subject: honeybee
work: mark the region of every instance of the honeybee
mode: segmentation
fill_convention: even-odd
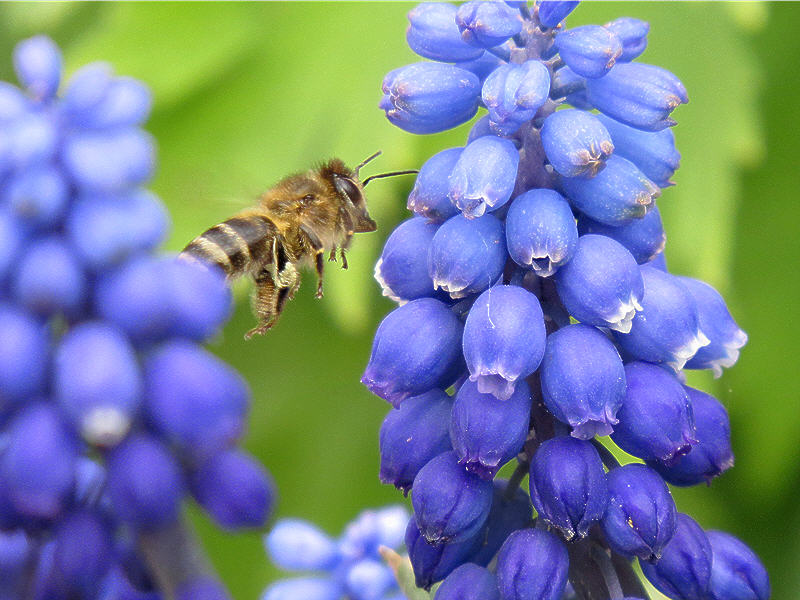
[[[370,176],[362,182],[359,178],[359,170],[381,153],[377,152],[351,170],[339,159],[335,158],[305,172],[288,176],[262,195],[258,204],[207,230],[187,245],[181,253],[182,257],[216,265],[223,270],[230,281],[246,274],[254,279],[256,287],[252,299],[253,310],[259,324],[245,335],[246,339],[265,333],[275,324],[287,301],[291,300],[299,287],[301,279],[299,269],[304,266],[314,266],[317,276],[316,298],[323,297],[324,254],[328,253],[328,261],[335,261],[338,252],[343,270],[347,268],[346,252],[354,234],[376,231],[377,225],[367,211],[364,188],[371,179],[418,172],[414,171],[400,171]]]

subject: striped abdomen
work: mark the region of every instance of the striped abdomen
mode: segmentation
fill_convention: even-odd
[[[231,218],[211,228],[196,238],[184,248],[183,253],[202,261],[220,266],[230,278],[247,273],[255,273],[265,266],[275,264],[279,273],[288,261],[279,231],[272,221],[263,216],[251,215]]]

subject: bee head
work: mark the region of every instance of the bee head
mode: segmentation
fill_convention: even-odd
[[[365,232],[371,232],[377,230],[377,225],[368,213],[363,188],[356,175],[351,176],[341,173],[333,173],[333,182],[338,194],[347,201],[347,206],[353,219],[354,227],[354,232],[358,233]]]

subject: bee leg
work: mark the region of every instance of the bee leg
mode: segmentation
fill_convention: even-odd
[[[342,262],[342,269],[348,269],[348,264],[347,259],[345,254],[345,250],[346,249],[342,248],[340,250],[340,254]]]
[[[259,325],[245,334],[245,339],[249,339],[256,335],[263,335],[275,324],[287,300],[291,298],[299,285],[299,274],[295,271],[286,285],[277,286],[270,271],[267,269],[263,269],[255,278],[256,288],[252,298],[253,309],[259,321]]]
[[[323,257],[324,255],[322,251],[318,251],[316,255],[316,270],[318,278],[317,286],[317,290],[315,296],[318,299],[323,297],[323,278],[324,262]]]
[[[331,250],[328,259],[329,262],[336,262],[336,251],[337,249],[335,245]]]

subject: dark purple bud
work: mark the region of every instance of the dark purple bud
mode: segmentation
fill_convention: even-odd
[[[228,530],[257,527],[262,527],[266,522],[274,505],[276,493],[273,481],[263,466],[248,455],[238,450],[227,450],[218,453],[202,463],[191,475],[189,483],[194,498],[214,519],[220,526]]]
[[[561,31],[555,37],[555,45],[562,60],[574,72],[580,76],[593,79],[600,78],[607,74],[621,55],[623,50],[622,42],[613,32],[601,26],[595,25],[586,25]]]
[[[53,99],[58,89],[63,66],[61,53],[59,48],[50,38],[44,35],[38,35],[18,43],[14,49],[13,56],[14,67],[19,81],[34,99],[40,101]]]
[[[422,217],[413,217],[400,224],[391,234],[387,240],[382,253],[375,266],[374,277],[381,286],[383,294],[396,302],[402,302],[423,297],[429,297],[435,294],[432,280],[428,272],[427,256],[430,245],[438,226]]]
[[[554,112],[545,119],[541,129],[542,144],[549,162],[560,175],[567,177],[593,177],[605,167],[605,161],[614,151],[614,146],[608,131],[594,114],[575,109],[567,109]]]
[[[144,369],[145,385],[145,408],[148,419],[156,430],[167,440],[199,459],[206,458],[235,444],[244,431],[249,399],[249,392],[246,384],[239,374],[229,366],[197,345],[188,342],[176,340],[165,344],[146,361]]]
[[[121,196],[90,196],[79,198],[71,208],[66,223],[67,235],[83,261],[91,268],[97,270],[120,264],[137,253],[154,248],[163,240],[168,227],[168,218],[164,207],[156,196],[144,189]]]
[[[619,63],[604,78],[587,80],[587,97],[593,106],[608,116],[630,126],[647,131],[657,131],[677,124],[669,115],[678,105],[689,102],[685,88],[678,78],[670,72],[660,67],[639,63]]]
[[[684,600],[707,600],[707,596],[712,566],[712,548],[704,531],[692,518],[683,513],[677,513],[675,535],[664,548],[661,558],[653,563],[640,561],[643,573],[649,582],[667,596]],[[728,596],[725,600],[732,600]]]
[[[590,442],[567,436],[558,436],[542,443],[534,455],[530,467],[530,485],[531,501],[541,517],[560,530],[568,541],[577,536],[581,538],[586,536],[592,524],[602,518],[608,503],[608,491],[602,462],[597,451]]]
[[[485,540],[479,551],[473,557],[471,561],[482,566],[490,564],[500,548],[510,534],[515,531],[530,526],[532,519],[532,506],[528,494],[518,488],[511,497],[507,497],[508,480],[502,479],[494,479],[494,484],[492,508],[487,519],[485,535],[481,534]]]
[[[406,39],[410,48],[419,55],[433,60],[445,62],[454,62],[467,61],[479,58],[483,53],[482,49],[470,45],[464,42],[456,22],[457,7],[453,5],[435,2],[422,2],[408,13],[409,26],[406,31]]]
[[[458,8],[456,22],[461,33],[462,39],[469,44],[482,48],[490,48],[501,44],[522,30],[522,21],[519,11],[512,8],[503,2],[495,1],[471,1],[463,4]]]
[[[498,590],[496,577],[487,569],[472,563],[467,563],[454,570],[443,582],[434,596],[434,600],[500,600],[500,594]]]
[[[80,510],[69,515],[59,525],[54,536],[55,543],[53,560],[56,577],[65,583],[72,593],[82,597],[92,597],[97,591],[105,574],[109,570],[114,554],[111,525],[97,513],[89,510]]]
[[[150,135],[135,126],[108,131],[104,130],[97,132],[85,130],[79,133],[75,133],[66,140],[63,152],[64,165],[76,184],[88,191],[102,193],[111,193],[122,192],[146,182],[152,176],[155,166],[155,152],[154,143]]]
[[[503,600],[560,600],[567,582],[569,563],[568,552],[564,543],[554,534],[546,530],[529,528],[516,531],[510,535],[500,550],[497,563],[497,572],[498,586]]]
[[[709,344],[698,349],[696,354],[686,363],[685,368],[694,369],[711,369],[716,377],[721,377],[723,367],[728,368],[734,365],[738,359],[740,349],[747,343],[747,334],[739,328],[730,313],[722,296],[710,285],[699,280],[687,277],[678,277],[679,281],[684,285],[694,299],[697,307],[699,326],[704,335],[710,340]]]
[[[375,394],[385,399],[397,408],[405,398],[422,394],[434,388],[448,388],[464,370],[459,340],[462,336],[463,326],[456,315],[443,303],[433,299],[423,298],[408,303],[389,313],[380,324],[375,335],[369,362],[361,379],[362,383]]]
[[[550,28],[554,28],[570,14],[578,5],[580,1],[543,0],[537,3],[538,15],[539,22],[545,27]]]
[[[391,484],[407,493],[411,488],[414,479],[421,468],[429,461],[441,453],[451,450],[449,429],[451,416],[452,398],[441,390],[435,389],[421,395],[404,400],[398,408],[389,411],[380,429],[380,480],[386,484]]]
[[[680,164],[680,155],[675,146],[674,133],[669,129],[664,129],[656,132],[644,131],[624,124],[603,115],[597,115],[610,134],[614,144],[616,155],[624,157],[638,167],[645,176],[662,188],[673,185],[671,179]]]
[[[452,65],[437,63],[419,62],[396,69],[387,74],[383,81],[382,89],[384,94],[379,106],[393,124],[406,131],[419,134],[435,133],[455,127],[471,119],[477,111],[480,95],[480,82],[477,76],[470,72]]]
[[[41,402],[32,402],[19,411],[7,426],[8,437],[7,444],[0,456],[0,479],[3,483],[10,504],[18,514],[31,519],[55,519],[62,513],[70,499],[73,488],[78,445],[67,425],[53,404]]]
[[[611,436],[612,440],[625,451],[644,460],[658,460],[672,465],[683,455],[688,453],[696,442],[691,402],[688,395],[676,377],[668,370],[646,362],[633,362],[624,365],[627,385],[626,397],[617,416],[619,421]]]
[[[604,27],[616,36],[622,42],[622,53],[617,60],[620,62],[629,62],[636,58],[643,53],[647,45],[647,35],[649,31],[649,23],[641,20],[629,17],[623,17],[605,24]]]
[[[221,582],[207,575],[203,575],[183,582],[177,588],[175,592],[175,600],[230,600],[231,597]]]
[[[507,255],[503,223],[490,213],[478,218],[470,219],[458,214],[440,226],[433,238],[428,254],[428,267],[434,286],[448,292],[451,298],[458,299],[485,290],[495,283],[501,275],[507,259]]]
[[[488,114],[475,121],[475,122],[471,128],[467,140],[468,144],[469,143],[480,137],[488,135],[496,135],[491,128],[489,116]]]
[[[408,523],[405,536],[405,543],[414,572],[416,585],[427,590],[435,583],[443,579],[459,566],[469,561],[483,542],[481,532],[474,536],[462,542],[434,545],[429,543],[421,533],[413,516]]]
[[[471,308],[465,323],[463,339],[463,349],[471,381],[477,382],[477,391],[486,394],[493,394],[498,400],[507,400],[513,394],[516,383],[534,372],[540,364],[544,351],[546,334],[541,306],[535,295],[518,286],[498,285],[487,290],[480,295]]]
[[[635,315],[630,332],[618,332],[614,334],[617,342],[627,354],[637,359],[655,363],[665,364],[677,372],[694,356],[698,349],[709,344],[709,340],[700,328],[697,303],[678,277],[648,266],[642,266],[640,270],[644,283],[644,296],[641,303],[643,308]]]
[[[22,596],[22,587],[27,565],[32,558],[34,551],[34,545],[22,529],[16,529],[12,531],[0,531],[0,597],[9,600]]]
[[[555,273],[559,267],[571,259],[577,247],[578,241],[578,233],[573,215],[569,205],[563,197],[553,190],[545,189],[530,190],[515,198],[511,204],[506,217],[505,225],[508,250],[511,257],[519,266],[531,268],[539,277],[548,277]]]
[[[665,546],[671,539],[675,531],[676,510],[675,503],[667,486],[658,474],[649,467],[639,464],[630,464],[610,470],[607,476],[609,495],[608,507],[600,523],[607,542],[613,550],[629,558],[636,556],[643,560],[658,560]]]
[[[155,529],[172,524],[179,517],[181,500],[184,493],[184,481],[180,466],[162,443],[154,437],[142,433],[131,436],[108,453],[107,462],[108,475],[107,490],[116,516],[124,522],[143,530]]]
[[[451,451],[442,454],[429,461],[418,473],[413,483],[412,501],[416,522],[425,538],[433,544],[455,543],[464,541],[474,536],[486,522],[492,502],[492,484],[469,472],[459,463],[457,453]]]
[[[661,189],[651,181],[632,163],[620,156],[612,155],[605,161],[606,167],[594,177],[589,179],[582,177],[566,177],[561,179],[561,184],[573,207],[595,220],[613,226],[620,226],[645,216],[647,212],[655,206],[655,199],[661,195]]]
[[[600,234],[615,240],[624,246],[631,253],[638,264],[645,264],[652,260],[655,256],[663,251],[666,240],[660,213],[657,207],[653,207],[643,218],[633,220],[619,227],[615,227],[596,222],[583,215],[578,216],[578,231],[581,235],[590,234]]]
[[[84,304],[87,284],[85,274],[73,250],[58,236],[37,239],[29,244],[18,265],[12,285],[12,292],[19,303],[33,312],[46,316],[61,312],[71,316],[78,314]]]
[[[421,167],[413,188],[408,198],[407,207],[411,212],[435,222],[442,222],[457,214],[458,210],[448,197],[448,178],[464,148],[449,148],[434,155],[425,162]]]
[[[457,160],[449,177],[448,183],[449,187],[448,195],[452,203],[468,218],[481,217],[485,212],[494,210],[507,203],[511,196],[516,181],[519,156],[517,148],[510,140],[493,136],[482,136],[467,145]]]
[[[0,346],[0,412],[7,408],[9,404],[28,399],[44,392],[48,376],[49,350],[49,342],[48,327],[26,312],[10,304],[0,303],[0,330],[2,334],[3,342]]]
[[[58,224],[64,213],[69,199],[69,190],[68,185],[58,169],[51,166],[40,166],[31,168],[19,174],[6,183],[6,189],[5,193],[9,208],[22,221],[41,228],[53,228]]]
[[[584,235],[579,238],[577,250],[571,260],[561,267],[556,275],[557,292],[562,302],[571,315],[581,322],[599,327],[607,327],[617,331],[629,332],[636,311],[640,310],[644,289],[642,277],[639,268],[630,252],[617,242],[604,236],[596,235]]]
[[[723,405],[712,396],[694,388],[684,386],[692,405],[697,441],[689,453],[681,457],[669,467],[654,461],[652,465],[665,480],[674,485],[689,486],[705,482],[710,484],[711,480],[733,466],[734,458],[731,446],[730,431],[730,423],[727,411]]]
[[[582,324],[573,324],[556,331],[547,337],[547,345],[540,372],[543,399],[548,409],[556,418],[572,427],[572,437],[589,440],[596,435],[609,435],[618,422],[616,415],[624,400],[626,387],[623,363],[613,343],[602,333],[594,327]]]
[[[539,60],[528,60],[521,64],[510,63],[499,66],[485,79],[482,88],[482,100],[489,112],[491,130],[501,135],[510,135],[516,132],[523,123],[531,120],[548,99],[550,87],[550,76],[547,67]]]
[[[490,393],[481,393],[475,383],[467,380],[458,390],[452,410],[452,418],[450,426],[450,439],[461,463],[468,470],[485,479],[492,480],[501,467],[516,456],[522,449],[528,434],[531,406],[531,395],[527,382],[523,380],[517,383],[516,388],[508,398],[501,401]]]
[[[770,586],[768,573],[756,554],[743,542],[729,533],[721,531],[710,530],[705,533],[710,543],[713,557],[708,595],[709,600],[768,600],[770,596]]]

